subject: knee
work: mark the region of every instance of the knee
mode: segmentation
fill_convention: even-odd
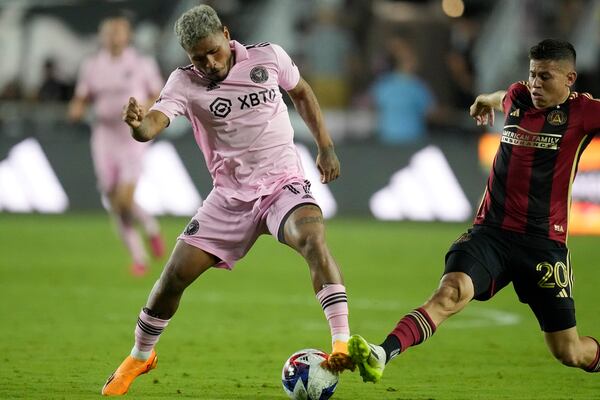
[[[458,311],[458,306],[461,301],[460,291],[457,287],[449,285],[441,285],[437,290],[433,297],[434,301],[444,313],[448,314],[452,314]]]
[[[124,223],[128,224],[132,224],[134,220],[134,217],[131,208],[127,207],[121,207],[118,212],[119,216]]]
[[[191,283],[188,278],[186,274],[182,272],[184,269],[182,265],[176,261],[170,260],[163,271],[159,280],[159,284],[163,292],[170,293],[179,293],[183,292],[186,287]]]
[[[298,250],[305,258],[322,257],[325,253],[325,249],[324,238],[321,232],[310,231],[312,232],[305,232],[300,235],[297,240],[298,246]]]
[[[463,283],[461,280],[448,279],[444,279],[441,284],[432,297],[431,301],[436,304],[439,310],[446,315],[451,315],[456,313],[462,309],[473,297],[472,283],[470,286],[467,282]]]
[[[114,199],[111,203],[111,207],[113,212],[118,215],[119,218],[125,223],[132,222],[133,218],[133,212],[132,208],[130,204],[124,201],[118,199]]]

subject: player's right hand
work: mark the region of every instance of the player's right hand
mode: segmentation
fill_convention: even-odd
[[[470,108],[470,114],[475,120],[478,126],[485,125],[494,126],[495,115],[493,106],[490,103],[484,96],[478,96],[473,103]]]
[[[125,122],[132,128],[137,128],[140,126],[144,116],[144,113],[142,108],[134,97],[130,97],[128,104],[124,107],[122,117],[124,122]]]

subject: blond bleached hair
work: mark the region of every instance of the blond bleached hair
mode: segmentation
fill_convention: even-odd
[[[203,39],[219,31],[223,30],[222,24],[215,10],[211,7],[207,5],[199,5],[182,14],[175,24],[174,30],[181,46],[186,50],[192,49],[197,44],[199,40]]]

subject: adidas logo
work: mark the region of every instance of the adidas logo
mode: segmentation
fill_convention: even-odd
[[[414,154],[410,160],[409,165],[397,171],[391,176],[388,184],[373,194],[369,201],[370,212],[379,220],[452,221],[463,221],[469,218],[472,212],[472,207],[461,187],[442,151],[437,147],[431,145]]]
[[[5,210],[11,212],[30,212],[35,211],[43,213],[60,213],[68,209],[69,203],[68,198],[43,151],[39,143],[32,137],[17,144],[10,150],[6,159],[0,162],[0,210]]]
[[[377,359],[377,360],[381,360],[380,359],[376,351],[375,352],[375,347],[371,344],[369,344],[370,349],[371,351],[371,355]]]
[[[508,115],[515,117],[519,117],[520,115],[520,109],[517,109],[513,111]]]
[[[206,90],[209,91],[211,91],[220,88],[220,87],[217,82],[212,81],[206,86]]]
[[[159,141],[151,146],[144,155],[143,173],[136,188],[135,199],[138,204],[153,215],[160,215],[169,214],[179,216],[186,216],[193,215],[202,203],[202,199],[173,145],[167,141]]]

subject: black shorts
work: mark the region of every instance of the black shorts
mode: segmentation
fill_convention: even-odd
[[[474,299],[484,301],[490,299],[496,293],[511,282],[521,302],[528,304],[536,316],[543,332],[552,332],[567,329],[576,325],[574,301],[571,294],[573,278],[569,251],[565,244],[551,240],[491,227],[476,225],[458,238],[452,245],[446,255],[445,273],[454,272],[463,272],[471,277],[475,290]]]

